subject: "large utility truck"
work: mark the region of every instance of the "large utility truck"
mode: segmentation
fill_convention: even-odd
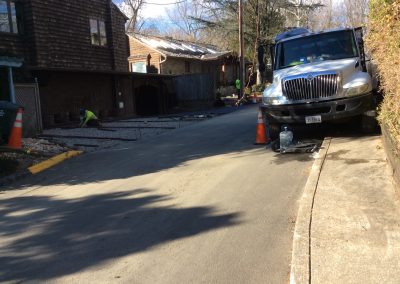
[[[340,29],[315,33],[302,28],[296,28],[276,36],[274,44],[271,48],[273,72],[273,84],[264,91],[261,108],[267,120],[272,138],[276,138],[283,124],[314,124],[357,117],[361,118],[363,114],[374,108],[374,98],[373,94],[376,87],[376,81],[372,77],[368,69],[369,65],[365,57],[362,29]]]

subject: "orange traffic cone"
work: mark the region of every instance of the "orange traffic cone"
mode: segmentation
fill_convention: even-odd
[[[257,104],[258,103],[257,100],[257,96],[255,92],[252,97],[252,102],[253,104]]]
[[[258,116],[258,120],[256,130],[256,139],[255,144],[258,145],[264,145],[269,143],[270,141],[271,140],[267,137],[266,132],[265,126],[261,109],[259,109]]]
[[[9,148],[16,149],[21,149],[22,147],[22,117],[23,109],[21,108],[19,108],[17,113],[16,120],[15,120],[13,128],[9,137],[8,146]]]

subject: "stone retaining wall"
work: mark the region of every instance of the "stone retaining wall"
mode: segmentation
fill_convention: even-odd
[[[391,138],[389,133],[385,125],[381,125],[382,132],[383,142],[387,157],[392,170],[394,180],[395,180],[397,188],[399,189],[400,187],[400,154],[398,150],[397,150],[392,138]]]

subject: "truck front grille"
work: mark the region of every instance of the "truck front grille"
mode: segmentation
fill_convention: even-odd
[[[339,76],[336,74],[324,74],[313,76],[303,77],[285,80],[283,84],[285,94],[288,100],[297,101],[310,100],[314,99],[327,98],[337,95],[338,90],[339,86]]]

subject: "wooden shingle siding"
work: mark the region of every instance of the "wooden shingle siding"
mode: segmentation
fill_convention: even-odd
[[[23,41],[22,37],[18,36],[19,35],[4,33],[0,33],[0,56],[4,55],[5,56],[10,56],[24,58],[25,54]]]
[[[112,17],[110,17],[110,10],[115,9],[109,0],[70,0],[66,1],[54,0],[30,0],[31,4],[31,12],[33,20],[33,31],[36,48],[35,61],[37,67],[50,68],[73,69],[104,71],[118,70],[121,71],[127,71],[127,64],[123,62],[123,57],[127,58],[127,51],[123,43],[118,42],[124,40],[121,36],[124,31],[124,20],[122,15],[118,13],[112,13]],[[97,19],[105,22],[107,33],[107,47],[91,45],[90,28],[89,19]],[[117,19],[111,20],[114,15]]]
[[[32,11],[32,5],[31,1],[27,0],[24,0],[23,11],[23,23],[24,29],[23,34],[22,36],[24,40],[25,56],[25,61],[26,65],[30,65],[31,66],[36,64],[36,57],[37,47],[35,42],[34,29],[35,28],[34,23],[34,19]]]
[[[38,67],[64,68],[73,69],[111,70],[111,55],[107,48],[103,47],[92,46],[90,40],[90,34],[89,19],[92,18],[100,19],[106,21],[106,16],[107,0],[97,1],[81,1],[75,0],[63,1],[49,0],[45,1],[41,0],[31,0],[32,2],[35,27],[35,35],[37,47],[37,63]]]
[[[114,59],[115,67],[116,71],[128,71],[128,60],[127,60],[129,53],[129,49],[128,38],[125,32],[125,29],[120,28],[125,26],[126,18],[116,6],[112,5],[111,9],[112,29],[113,49],[114,55]]]

